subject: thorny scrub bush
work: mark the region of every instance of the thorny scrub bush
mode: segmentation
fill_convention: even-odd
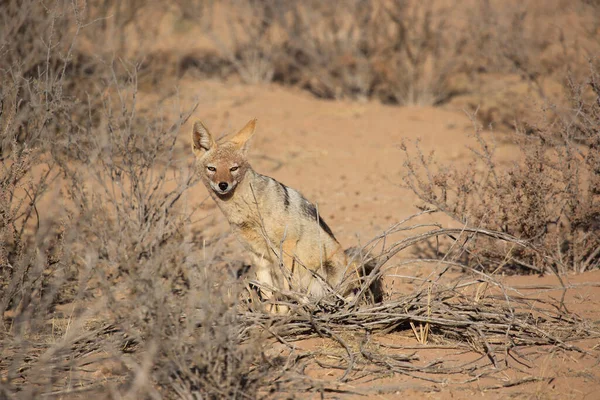
[[[552,119],[530,129],[531,133],[515,132],[520,158],[510,168],[500,167],[495,155],[495,144],[477,127],[475,135],[480,147],[472,149],[475,159],[466,169],[436,165],[432,157],[419,153],[418,157],[413,157],[405,145],[407,173],[405,177],[405,184],[426,203],[445,213],[464,226],[496,230],[510,234],[528,242],[528,248],[499,246],[497,241],[487,241],[479,237],[472,237],[466,243],[468,251],[466,255],[470,263],[487,270],[506,269],[528,270],[537,272],[552,271],[563,273],[570,271],[582,272],[600,266],[600,117],[600,80],[596,66],[591,64],[591,72],[586,82],[579,84],[570,79],[571,108],[565,112],[554,110]]]
[[[49,2],[38,0],[9,1],[0,2],[0,73],[2,84],[0,91],[0,111],[3,115],[3,134],[0,138],[0,157],[6,156],[7,151],[11,150],[13,141],[33,147],[49,150],[48,142],[62,142],[61,151],[69,151],[76,144],[80,147],[86,138],[81,136],[83,126],[96,126],[100,121],[88,111],[103,108],[99,80],[112,81],[116,72],[118,80],[128,80],[128,72],[122,68],[110,68],[114,60],[135,58],[142,59],[147,50],[146,45],[156,34],[153,24],[143,24],[141,16],[146,15],[154,5],[153,12],[159,13],[167,2],[157,1],[146,2],[94,1],[73,2],[64,0]],[[5,124],[15,125],[13,130],[6,130]],[[59,151],[58,146],[53,146],[52,151]],[[138,40],[132,40],[134,35]]]
[[[176,100],[162,98],[164,106],[144,109],[138,103],[137,81],[139,64],[94,59],[90,70],[77,69],[81,30],[94,28],[79,19],[83,10],[58,1],[49,9],[40,1],[30,1],[21,10],[16,2],[1,3],[0,12],[6,24],[2,25],[0,73],[0,121],[2,152],[0,159],[0,319],[0,397],[34,399],[42,395],[59,397],[83,391],[130,398],[192,396],[192,392],[207,398],[254,397],[268,368],[252,369],[250,365],[260,353],[259,340],[242,346],[241,328],[236,306],[239,297],[228,273],[220,273],[217,260],[198,256],[189,226],[195,210],[187,201],[186,190],[196,182],[189,156],[178,153],[175,144],[181,129],[193,110],[181,110]]]
[[[194,209],[188,205],[185,192],[195,181],[192,166],[180,160],[175,148],[176,139],[190,112],[177,112],[180,116],[173,124],[162,118],[162,109],[152,118],[137,116],[135,70],[130,80],[124,84],[115,81],[103,90],[115,91],[116,104],[106,100],[101,110],[90,110],[101,123],[85,132],[91,139],[85,146],[87,157],[69,158],[66,154],[55,155],[60,175],[54,182],[62,188],[49,191],[53,215],[45,215],[51,208],[41,208],[35,197],[37,187],[45,188],[49,183],[31,177],[32,163],[46,157],[25,149],[20,153],[13,150],[14,160],[3,160],[2,187],[7,189],[1,200],[6,229],[2,230],[3,238],[14,237],[10,248],[2,248],[3,330],[1,337],[3,356],[0,366],[5,393],[23,398],[36,398],[43,394],[64,395],[83,388],[94,393],[114,392],[115,396],[175,398],[199,393],[208,398],[254,397],[265,375],[265,369],[252,369],[251,364],[260,353],[259,340],[243,345],[237,305],[239,295],[228,274],[219,272],[217,260],[198,257],[189,228]],[[60,232],[53,234],[40,229],[60,216]],[[103,371],[107,378],[99,382],[93,371]],[[36,215],[39,221],[29,225],[30,215]],[[26,231],[23,239],[14,232]]]
[[[218,50],[231,64],[244,82],[251,83],[276,81],[299,86],[320,97],[332,99],[345,98],[363,99],[376,98],[386,102],[404,105],[425,104],[436,104],[446,101],[449,94],[448,79],[451,73],[457,71],[462,63],[460,31],[449,24],[451,8],[401,0],[368,2],[352,0],[342,3],[312,1],[306,2],[270,1],[222,2],[218,4],[208,1],[197,12],[204,31],[215,43]],[[225,10],[229,28],[226,33],[219,31],[215,23],[217,10]]]

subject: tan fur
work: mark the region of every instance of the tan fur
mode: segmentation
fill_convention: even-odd
[[[200,122],[195,123],[192,135],[192,147],[197,159],[200,175],[209,192],[228,220],[234,232],[252,255],[254,272],[257,280],[264,286],[278,289],[300,291],[311,297],[321,297],[331,289],[344,296],[349,295],[356,286],[356,268],[353,264],[350,268],[346,254],[325,223],[319,219],[316,208],[298,192],[254,171],[247,161],[247,152],[250,139],[254,133],[256,120],[251,120],[246,126],[230,139],[218,144],[206,127]],[[263,289],[263,295],[271,297],[270,291]]]

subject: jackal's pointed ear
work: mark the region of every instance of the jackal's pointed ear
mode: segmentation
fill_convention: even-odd
[[[249,141],[253,135],[255,131],[256,123],[256,117],[247,123],[243,128],[230,139],[230,142],[237,146],[241,151],[247,151],[248,145],[249,145]]]
[[[205,126],[199,121],[194,123],[192,134],[192,148],[195,155],[199,157],[212,148],[216,145],[216,143],[213,137]]]

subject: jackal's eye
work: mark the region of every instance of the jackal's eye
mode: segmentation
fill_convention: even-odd
[[[230,170],[232,172],[234,172],[238,170],[240,168],[237,166],[233,166],[235,167],[231,167]]]
[[[215,172],[216,170],[216,168],[212,166],[207,166],[207,170],[211,172]]]

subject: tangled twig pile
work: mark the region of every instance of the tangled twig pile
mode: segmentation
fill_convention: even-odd
[[[455,260],[406,260],[401,263],[435,263],[439,264],[438,272],[424,280],[419,289],[409,295],[393,296],[382,303],[360,307],[355,304],[340,304],[339,298],[323,299],[316,303],[298,305],[293,302],[286,303],[294,310],[291,315],[279,316],[254,310],[241,314],[241,341],[254,336],[257,331],[270,332],[281,345],[280,360],[295,379],[284,373],[271,382],[281,390],[284,381],[297,389],[298,384],[315,389],[342,390],[341,383],[349,383],[398,373],[436,383],[467,383],[486,377],[498,377],[498,373],[510,369],[532,368],[534,364],[523,351],[530,346],[549,346],[554,349],[587,353],[572,342],[586,338],[600,337],[600,330],[566,309],[562,299],[554,301],[528,297],[515,289],[504,285],[492,275],[470,269]],[[397,353],[409,349],[441,348],[478,353],[477,359],[462,363],[449,359],[420,362],[418,353]],[[412,244],[439,235],[457,234],[457,229],[433,229],[395,243],[375,257],[364,257],[368,260],[381,259],[377,272],[384,273],[383,263],[404,244]],[[412,330],[419,346],[390,346],[378,340],[386,333]],[[307,378],[304,369],[312,362],[324,368],[343,371],[337,382]],[[294,342],[318,337],[327,339],[332,345],[323,350],[297,351]],[[463,229],[460,233],[481,234],[501,240],[512,241],[521,246],[528,244],[500,232]],[[518,385],[547,378],[530,375],[494,385],[489,389]],[[472,272],[450,280],[442,278],[450,269],[460,267]],[[554,288],[565,293],[569,288],[562,285]],[[397,226],[392,230],[414,229]]]

